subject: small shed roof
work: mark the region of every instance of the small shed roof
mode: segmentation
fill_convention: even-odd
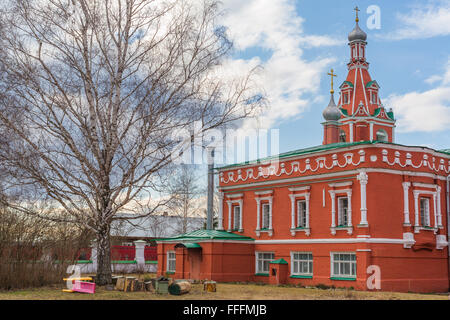
[[[270,262],[270,264],[288,264],[287,261],[282,258],[280,259],[278,259]]]

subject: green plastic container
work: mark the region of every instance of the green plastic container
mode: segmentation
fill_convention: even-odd
[[[156,286],[155,291],[156,289],[156,293],[161,294],[167,294],[169,293],[168,289],[169,285],[169,281],[167,280],[156,280],[155,282]]]

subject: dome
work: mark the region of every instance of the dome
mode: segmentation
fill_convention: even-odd
[[[351,42],[352,41],[360,40],[364,41],[367,39],[367,35],[359,26],[357,21],[355,28],[350,32],[348,36],[348,40]]]
[[[326,121],[336,121],[340,119],[341,117],[341,113],[339,109],[337,107],[334,101],[334,97],[332,93],[329,104],[325,110],[323,112],[323,116]]]

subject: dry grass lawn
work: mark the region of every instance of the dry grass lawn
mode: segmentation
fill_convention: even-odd
[[[367,292],[342,289],[332,289],[300,288],[288,286],[280,286],[249,284],[237,284],[217,283],[217,292],[213,293],[203,292],[203,286],[200,284],[194,284],[190,293],[179,296],[168,295],[163,295],[147,292],[131,292],[109,291],[102,287],[97,287],[95,294],[67,293],[61,291],[64,287],[63,283],[57,286],[4,292],[0,292],[0,300],[156,300],[160,299],[171,300],[226,300],[230,299],[243,300],[349,300],[449,300],[449,294],[422,294],[406,293],[384,292]],[[142,275],[138,276],[142,279]]]

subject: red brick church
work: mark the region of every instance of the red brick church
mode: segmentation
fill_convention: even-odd
[[[350,58],[347,77],[340,87],[340,96],[336,105],[332,88],[330,101],[323,113],[324,140],[322,145],[280,154],[277,160],[262,160],[219,168],[220,205],[217,229],[196,231],[158,242],[158,274],[173,274],[173,278],[192,279],[208,279],[221,282],[242,281],[312,286],[320,284],[338,287],[352,287],[359,290],[380,289],[384,291],[449,292],[449,252],[448,248],[450,204],[449,194],[450,176],[450,150],[440,151],[420,146],[406,146],[395,143],[395,120],[392,110],[386,110],[380,100],[379,85],[369,74],[369,64],[366,60],[367,34],[359,27],[357,18],[355,27],[349,35]]]

